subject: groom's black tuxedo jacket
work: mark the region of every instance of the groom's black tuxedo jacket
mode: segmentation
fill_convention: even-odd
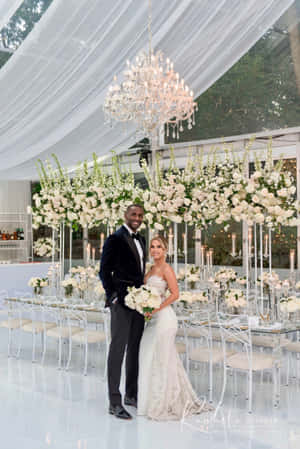
[[[144,237],[139,235],[139,240],[143,251],[144,259],[143,269],[142,269],[139,255],[134,240],[124,226],[123,226],[113,234],[109,236],[104,245],[101,260],[99,275],[106,293],[106,307],[110,306],[115,298],[118,298],[118,304],[124,304],[124,299],[127,293],[127,287],[130,286],[140,287],[143,283],[145,268],[146,253],[145,246],[145,241]]]

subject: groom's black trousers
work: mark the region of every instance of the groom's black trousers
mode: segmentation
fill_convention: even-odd
[[[144,317],[137,312],[117,303],[110,306],[111,316],[111,340],[108,357],[108,385],[110,404],[114,405],[118,405],[122,403],[121,395],[119,390],[122,364],[126,347],[126,375],[125,394],[130,398],[137,398],[138,388],[138,372],[139,350],[140,343],[144,328]]]

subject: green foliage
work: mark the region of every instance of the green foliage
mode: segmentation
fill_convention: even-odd
[[[0,32],[0,40],[4,48],[9,49],[13,51],[17,49],[31,31],[36,23],[38,22],[53,0],[24,0],[24,1],[10,20],[8,24]],[[0,67],[4,64],[10,55],[5,58],[0,57]]]
[[[297,89],[295,75],[288,34],[285,30],[281,31],[280,41],[278,45],[274,45],[274,41],[278,38],[278,31],[271,29],[241,59],[212,86],[197,99],[198,107],[196,114],[196,125],[190,130],[185,129],[180,135],[179,141],[188,141],[259,132],[264,130],[277,129],[288,127],[299,126],[300,108],[300,99]],[[166,142],[177,142],[177,140],[169,138]]]

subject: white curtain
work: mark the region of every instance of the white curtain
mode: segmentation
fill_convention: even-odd
[[[147,0],[55,0],[20,48],[0,71],[1,100],[0,105],[0,177],[28,179],[36,177],[35,163],[40,156],[43,160],[55,152],[64,165],[70,166],[90,156],[94,151],[99,155],[107,154],[111,149],[122,151],[135,141],[135,126],[119,124],[111,128],[104,124],[102,106],[108,86],[111,82],[114,74],[120,75],[124,69],[126,59],[133,59],[141,48],[147,48]],[[291,0],[153,0],[153,44],[156,49],[162,49],[174,62],[175,68],[185,79],[197,96],[203,92],[230,68],[266,31],[285,11],[294,2]]]
[[[0,0],[0,30],[8,23],[10,19],[19,7],[23,1],[24,0]]]

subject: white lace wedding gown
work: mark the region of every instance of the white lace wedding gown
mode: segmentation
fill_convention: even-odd
[[[138,400],[138,415],[143,415],[155,420],[178,420],[185,416],[211,410],[211,407],[199,400],[194,391],[188,378],[176,349],[175,343],[175,339],[177,331],[177,318],[172,306],[167,306],[155,315],[146,325],[140,346],[139,363]],[[148,278],[147,284],[155,287],[162,295],[164,301],[167,288],[167,284],[164,279],[156,275],[153,275]]]

